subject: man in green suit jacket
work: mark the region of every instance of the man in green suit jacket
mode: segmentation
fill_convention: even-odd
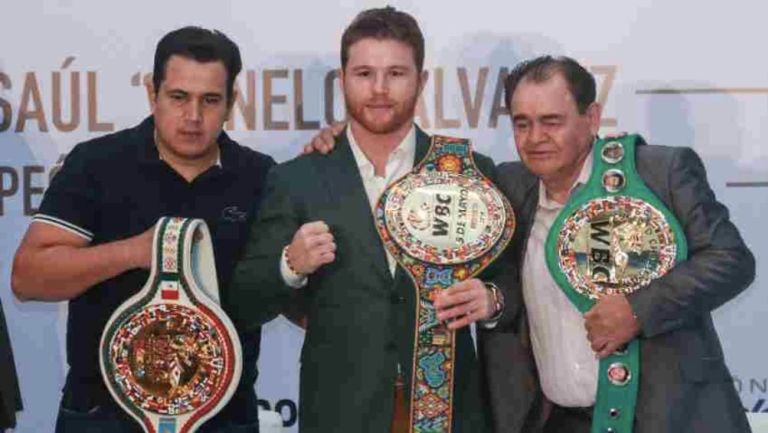
[[[429,137],[414,124],[414,108],[427,77],[423,71],[424,41],[417,22],[409,15],[389,7],[363,11],[346,30],[342,38],[340,79],[350,121],[336,141],[334,151],[326,156],[315,154],[305,155],[274,168],[267,183],[266,196],[244,255],[235,273],[229,310],[237,322],[253,327],[270,318],[295,292],[306,300],[307,330],[301,357],[299,425],[301,433],[389,433],[393,419],[395,382],[399,379],[405,382],[405,401],[409,400],[415,324],[415,287],[408,276],[387,253],[376,231],[372,210],[381,192],[420,161],[429,149]],[[478,363],[467,326],[456,332],[453,432],[480,433],[488,431],[487,411],[481,399]],[[462,323],[490,317],[497,312],[490,293],[477,278],[455,285],[454,312],[469,313]],[[493,162],[477,154],[475,161],[486,175],[493,176]]]

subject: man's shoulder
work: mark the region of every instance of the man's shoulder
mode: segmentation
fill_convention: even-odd
[[[128,158],[135,158],[137,154],[136,149],[140,143],[137,139],[137,127],[127,128],[104,135],[80,142],[70,152],[70,156],[86,161],[103,165],[112,163],[117,164],[124,165]]]
[[[497,167],[498,174],[501,180],[512,181],[516,182],[521,181],[528,182],[532,182],[536,180],[535,176],[529,171],[521,161],[508,161],[500,163]]]
[[[642,172],[651,171],[663,172],[668,170],[679,160],[684,162],[701,161],[698,155],[692,148],[684,146],[674,146],[655,144],[644,144],[636,147],[636,163],[638,171]]]
[[[636,157],[641,158],[670,158],[674,156],[676,152],[680,152],[683,149],[688,149],[684,147],[655,144],[643,144],[636,147]]]
[[[308,155],[301,155],[289,160],[274,165],[269,171],[267,178],[267,184],[271,185],[272,189],[278,190],[281,195],[293,197],[301,201],[315,197],[319,187],[325,184],[323,177],[328,175],[328,171],[327,164],[329,155],[320,155],[310,154]]]
[[[528,193],[538,182],[538,178],[527,169],[522,162],[518,161],[502,162],[497,167],[497,180],[496,184],[513,204],[517,205],[526,199]]]
[[[248,147],[241,144],[236,141],[229,139],[229,149],[233,154],[229,160],[234,163],[236,168],[242,171],[251,172],[255,170],[259,171],[269,169],[277,163],[275,161],[271,156]]]
[[[283,162],[277,165],[276,168],[286,172],[299,172],[307,170],[313,170],[317,167],[329,164],[332,158],[336,156],[333,153],[325,155],[318,152],[314,152],[310,154],[303,154]],[[331,152],[337,152],[336,148]]]
[[[478,166],[493,166],[495,165],[492,158],[491,157],[479,152],[475,151],[472,152],[473,158]]]

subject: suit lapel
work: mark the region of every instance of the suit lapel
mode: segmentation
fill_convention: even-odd
[[[426,156],[431,146],[431,137],[416,125],[416,147],[414,157],[414,167],[416,167]],[[411,284],[411,280],[399,264],[396,268],[394,282],[395,286],[399,286],[405,284]]]
[[[364,241],[367,246],[376,274],[388,283],[387,288],[393,283],[397,285],[406,283],[410,285],[410,280],[401,267],[397,266],[394,279],[390,273],[384,247],[378,234],[360,173],[349,143],[347,139],[346,129],[337,138],[334,151],[325,157],[328,162],[327,169],[321,175],[329,195],[339,201],[344,215],[346,229],[350,236]],[[431,145],[430,137],[416,125],[416,147],[414,159],[414,166],[421,162],[427,154]],[[359,217],[362,215],[371,215],[370,219]],[[344,199],[338,200],[339,196]]]
[[[513,243],[518,245],[517,254],[517,261],[520,265],[521,271],[529,237],[531,232],[538,204],[539,188],[539,179],[534,175],[525,169],[522,176],[514,181],[518,182],[517,191],[512,193],[512,197],[508,197],[512,203],[518,217],[515,238],[513,238]],[[515,191],[515,187],[513,184],[509,190]]]
[[[523,235],[522,253],[524,254],[532,228],[538,204],[539,188],[539,183],[535,182],[526,193],[524,204],[521,210],[521,218],[524,222],[524,231],[520,231]]]
[[[414,162],[414,167],[418,165],[426,156],[431,146],[431,140],[430,136],[426,134],[422,129],[415,125],[416,131],[416,148]]]
[[[375,275],[388,283],[393,280],[389,270],[383,245],[377,231],[363,182],[355,159],[347,139],[346,130],[337,137],[334,151],[324,157],[328,163],[321,177],[331,198],[339,204],[339,212],[349,238],[361,243],[367,248],[367,254],[363,257],[354,258],[358,263],[363,260],[372,261],[367,266],[372,269]]]

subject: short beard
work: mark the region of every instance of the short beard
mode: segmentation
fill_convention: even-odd
[[[357,109],[349,104],[348,99],[345,93],[345,105],[348,116],[353,119],[366,130],[372,133],[384,135],[398,131],[406,124],[410,125],[413,121],[415,115],[415,111],[419,96],[417,92],[412,99],[406,103],[400,111],[396,111],[391,119],[385,123],[377,123],[369,121],[364,114],[365,107],[361,104]]]

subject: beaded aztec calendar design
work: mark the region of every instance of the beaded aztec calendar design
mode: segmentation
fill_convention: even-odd
[[[456,283],[475,276],[492,262],[511,240],[515,225],[514,214],[507,200],[475,166],[469,140],[433,135],[430,150],[424,160],[409,174],[394,183],[382,194],[375,211],[378,231],[386,247],[398,262],[409,274],[417,289],[416,323],[411,396],[410,431],[416,433],[446,433],[451,431],[453,411],[453,387],[455,336],[445,323],[438,321],[433,303],[438,293]]]

